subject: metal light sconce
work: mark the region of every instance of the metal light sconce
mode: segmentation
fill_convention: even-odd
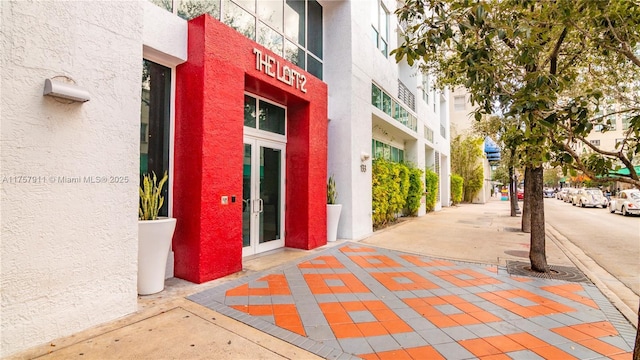
[[[49,79],[45,79],[45,82],[43,94],[45,96],[51,96],[55,98],[59,101],[58,99],[63,99],[65,103],[80,102],[85,102],[90,100],[90,95],[87,90],[75,84],[75,82],[71,78],[64,76],[60,76]],[[66,81],[62,81],[58,79],[66,79]]]
[[[366,161],[370,158],[370,154],[365,152],[361,152],[360,157],[360,159],[362,163],[360,167],[361,168],[361,172],[366,172]]]

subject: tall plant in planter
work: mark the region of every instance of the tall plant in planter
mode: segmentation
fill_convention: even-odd
[[[139,230],[138,237],[139,241],[138,254],[138,279],[137,284],[138,294],[143,295],[153,294],[162,291],[164,287],[166,264],[176,223],[176,218],[158,217],[158,213],[164,202],[162,190],[169,176],[166,171],[163,177],[159,182],[155,173],[144,175],[139,190]]]
[[[335,179],[332,174],[328,179],[327,186],[327,241],[330,242],[336,241],[337,237],[337,231],[342,205],[340,204],[336,204],[337,195]]]

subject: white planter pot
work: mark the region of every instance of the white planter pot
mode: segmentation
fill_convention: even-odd
[[[337,230],[341,212],[342,206],[341,204],[327,204],[327,241],[332,242],[336,241],[337,237]]]
[[[137,282],[138,294],[143,295],[150,295],[162,291],[164,287],[165,274],[167,258],[176,224],[176,218],[160,218],[157,220],[138,220],[139,230],[138,237],[139,237],[138,260],[138,280]]]

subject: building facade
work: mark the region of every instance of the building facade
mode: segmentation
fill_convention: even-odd
[[[427,78],[403,62],[397,65],[389,53],[396,46],[402,31],[393,14],[396,2],[386,1],[247,0],[195,1],[158,0],[123,2],[2,2],[2,62],[1,200],[2,357],[122,316],[137,310],[137,217],[139,176],[143,173],[170,174],[161,215],[178,218],[166,274],[201,283],[242,270],[243,258],[282,247],[312,249],[326,244],[326,178],[333,173],[337,183],[338,201],[343,207],[338,236],[344,239],[359,239],[371,234],[371,161],[376,158],[411,162],[422,168],[430,167],[440,174],[440,193],[437,209],[449,204],[449,114],[446,95],[433,90]],[[45,78],[81,86],[91,95],[83,104],[42,95]]]

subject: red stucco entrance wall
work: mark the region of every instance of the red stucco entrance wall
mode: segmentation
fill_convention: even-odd
[[[327,88],[326,84],[228,27],[208,15],[204,15],[188,22],[188,61],[177,68],[173,198],[173,214],[178,220],[173,242],[175,257],[174,275],[198,284],[242,270],[242,195],[244,90],[287,106],[287,125],[285,231],[285,246],[311,250],[326,243],[327,115]],[[306,93],[256,69],[256,56],[254,48],[306,76]],[[221,196],[229,196],[229,205],[221,204]]]

